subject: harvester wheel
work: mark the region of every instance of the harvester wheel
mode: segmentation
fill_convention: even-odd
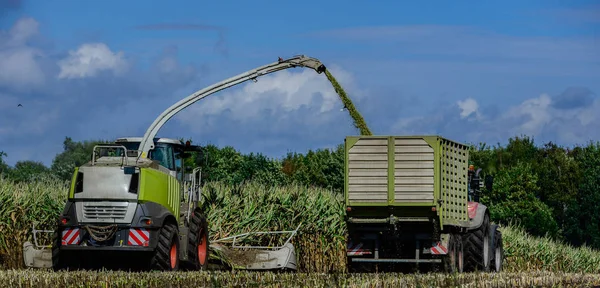
[[[467,271],[477,271],[488,272],[490,269],[490,237],[489,233],[490,229],[489,217],[486,213],[482,225],[477,229],[469,232],[465,235],[463,240],[465,253],[465,267]]]
[[[501,272],[503,267],[504,251],[503,249],[502,234],[499,230],[495,230],[494,237],[494,269],[495,272]]]
[[[65,254],[61,254],[60,247],[62,238],[58,236],[61,234],[56,229],[53,235],[52,248],[52,267],[54,271],[58,271],[63,270],[70,268],[71,268],[69,264],[70,264]]]
[[[168,222],[160,229],[158,243],[150,263],[152,270],[173,271],[178,270],[179,266],[179,239],[177,227],[175,224]]]
[[[209,250],[208,225],[206,218],[197,210],[195,210],[189,224],[188,251],[188,258],[190,261],[193,268],[197,270],[206,270],[208,267]]]

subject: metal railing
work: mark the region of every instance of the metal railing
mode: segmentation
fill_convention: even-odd
[[[51,248],[52,245],[40,245],[38,244],[37,233],[41,233],[39,232],[46,233],[54,233],[54,231],[50,230],[39,230],[35,228],[35,224],[32,224],[32,231],[34,242],[34,246],[35,244],[36,248]]]
[[[121,160],[121,165],[128,165],[128,151],[126,147],[122,145],[115,144],[111,144],[105,145],[107,144],[103,145],[95,145],[93,149],[92,158],[92,165],[95,165],[97,159],[96,158],[96,153],[97,155],[96,149],[99,148],[105,148],[122,149],[124,153],[120,156]],[[118,156],[107,156],[110,157],[120,157]],[[103,157],[107,157],[105,156],[100,156]],[[130,151],[134,151],[136,150],[132,150]]]

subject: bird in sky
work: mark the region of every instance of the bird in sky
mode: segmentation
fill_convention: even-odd
[[[18,104],[18,107],[23,107],[22,104]]]

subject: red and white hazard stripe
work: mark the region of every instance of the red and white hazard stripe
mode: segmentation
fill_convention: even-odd
[[[439,255],[443,255],[447,254],[448,251],[446,247],[444,246],[439,242],[438,242],[436,246],[431,247],[431,254]]]
[[[62,231],[62,245],[75,245],[79,244],[80,240],[80,235],[79,228],[66,228],[66,229]]]
[[[150,235],[149,231],[143,228],[133,228],[129,230],[128,243],[128,245],[133,246],[148,246],[149,244],[149,239]]]
[[[370,250],[366,249],[362,249],[363,245],[363,243],[360,243],[356,245],[351,244],[353,243],[348,243],[347,248],[347,256],[353,256],[370,255],[372,254]]]

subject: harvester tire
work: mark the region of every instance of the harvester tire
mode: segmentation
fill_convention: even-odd
[[[177,226],[173,223],[167,222],[159,231],[159,237],[158,242],[151,260],[150,265],[152,270],[169,271],[174,271],[179,269],[179,238]]]
[[[502,235],[501,231],[497,230],[495,230],[494,239],[494,250],[493,248],[494,257],[493,266],[494,264],[493,271],[496,272],[501,272],[503,267],[504,252],[503,248]]]
[[[62,239],[57,229],[53,234],[52,247],[52,268],[55,272],[62,270],[71,270],[77,267],[78,263],[74,263],[76,259],[73,259],[73,257],[68,257],[69,255],[62,252],[61,254],[60,248]]]
[[[465,270],[470,272],[474,271],[487,272],[490,270],[490,247],[490,237],[489,233],[490,229],[489,217],[486,213],[482,224],[478,229],[468,232],[463,239],[465,254]]]
[[[193,269],[198,270],[205,270],[208,268],[209,250],[209,233],[207,220],[204,215],[197,210],[195,210],[189,224],[189,233],[187,249],[188,258]]]

